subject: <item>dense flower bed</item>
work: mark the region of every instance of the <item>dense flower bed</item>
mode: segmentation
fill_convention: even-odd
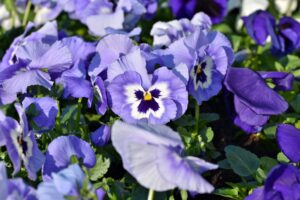
[[[2,58],[0,65],[0,199],[56,200],[67,199],[93,199],[142,200],[203,199],[292,200],[300,199],[300,173],[299,169],[300,153],[300,96],[299,92],[300,62],[299,54],[300,44],[300,11],[296,0],[170,0],[5,0],[0,2],[0,53]]]

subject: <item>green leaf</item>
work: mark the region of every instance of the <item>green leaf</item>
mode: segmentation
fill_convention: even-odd
[[[263,131],[266,136],[270,138],[275,138],[276,131],[277,127],[277,124],[271,124],[273,123],[266,125]]]
[[[220,117],[219,114],[215,113],[200,113],[200,122],[208,123],[211,122],[219,120]]]
[[[294,98],[291,103],[290,103],[293,109],[298,113],[300,113],[300,94],[297,94]]]
[[[236,188],[224,188],[216,189],[213,193],[217,195],[233,199],[238,200],[238,199],[242,199],[243,198],[239,197],[239,190],[236,186]]]
[[[231,169],[230,165],[227,159],[226,159],[219,161],[218,164],[220,168],[225,169]]]
[[[96,181],[103,177],[107,172],[110,166],[110,159],[108,158],[106,158],[101,155],[97,155],[97,160],[96,164],[89,172],[90,180],[95,181]]]
[[[289,163],[289,159],[282,153],[284,152],[279,152],[277,155],[277,160],[280,162],[285,163]]]
[[[201,130],[200,135],[201,133],[201,138],[203,142],[207,143],[211,142],[214,136],[214,133],[211,127],[208,127],[208,128]]]
[[[255,173],[259,166],[259,160],[257,156],[249,151],[246,150],[240,147],[232,145],[230,145],[225,148],[226,157],[231,167],[235,173],[241,176],[249,176]]]

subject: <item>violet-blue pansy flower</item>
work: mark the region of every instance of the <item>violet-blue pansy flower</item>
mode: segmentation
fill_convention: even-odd
[[[230,67],[234,57],[230,42],[224,35],[218,32],[210,32],[206,33],[200,30],[196,30],[193,34],[178,40],[171,44],[164,54],[166,66],[171,66],[178,65],[182,63],[186,64],[189,68],[188,91],[197,101],[199,105],[203,102],[218,94],[222,87],[222,82],[228,68]]]
[[[6,169],[4,162],[0,162],[0,199],[5,200],[13,200],[17,199],[30,200],[37,200],[36,191],[35,189],[25,184],[23,180],[20,178],[8,179]]]
[[[61,170],[56,173],[52,173],[52,179],[44,182],[40,183],[37,190],[37,196],[39,199],[48,200],[56,199],[57,200],[63,200],[67,198],[83,199],[88,198],[90,199],[94,197],[99,200],[103,200],[103,195],[98,195],[98,193],[93,187],[84,173],[77,164],[73,164],[66,168]]]
[[[248,133],[252,133],[260,131],[262,127],[268,120],[271,115],[277,115],[282,113],[286,111],[288,107],[288,103],[278,94],[266,84],[262,76],[258,73],[246,68],[230,68],[227,74],[224,82],[227,89],[234,94],[234,100],[235,110],[237,114],[235,118],[234,123]]]
[[[195,13],[200,11],[204,12],[208,15],[209,15],[211,19],[214,24],[217,23],[221,22],[226,15],[227,11],[227,0],[169,0],[169,5],[172,11],[173,15],[177,18],[192,18],[194,14]]]
[[[199,158],[190,156],[186,157],[181,156],[184,148],[183,142],[178,134],[168,127],[163,125],[145,125],[147,124],[134,125],[128,124],[117,120],[112,127],[112,141],[113,145],[121,156],[123,163],[123,167],[144,187],[158,191],[164,191],[173,189],[177,187],[184,190],[187,190],[199,193],[208,193],[213,191],[213,186],[204,179],[200,174],[206,171],[215,169],[219,166],[207,162]]]
[[[111,136],[111,132],[110,127],[106,125],[103,125],[95,131],[90,134],[90,136],[92,143],[96,146],[101,147],[105,145],[109,142]]]
[[[277,128],[276,136],[279,146],[282,151],[291,161],[295,162],[299,162],[300,160],[300,130],[291,125],[287,124],[280,124]]]
[[[279,165],[274,167],[268,175],[264,186],[254,189],[254,191],[250,195],[245,198],[245,200],[285,200],[289,199],[290,200],[296,200],[300,198],[299,190],[300,188],[300,173],[298,168],[292,165],[287,165],[281,164]]]
[[[200,30],[206,31],[210,30],[212,23],[209,17],[205,13],[201,12],[196,14],[195,14],[191,20],[185,19],[187,18],[177,20],[173,20],[168,22],[162,22],[160,21],[155,23],[152,28],[150,33],[153,37],[153,45],[156,46],[167,46],[178,39],[191,34],[192,33],[197,29],[202,29]]]
[[[22,93],[26,93],[27,87],[35,85],[39,85],[44,87],[50,89],[53,84],[51,80],[50,73],[60,73],[70,67],[72,63],[72,57],[68,48],[64,46],[62,42],[58,41],[50,45],[42,42],[42,40],[38,40],[34,41],[29,41],[25,44],[19,47],[16,51],[15,55],[19,62],[17,65],[13,65],[14,70],[11,70],[7,78],[0,82],[3,90],[13,94]],[[45,72],[46,69],[49,72]]]
[[[117,114],[124,120],[132,123],[140,121],[144,121],[153,124],[163,124],[175,119],[183,115],[187,108],[188,101],[186,87],[185,83],[171,70],[167,69],[166,67],[162,67],[154,71],[151,77],[147,74],[146,65],[146,61],[138,50],[124,57],[117,62],[113,63],[111,67],[108,70],[108,79],[111,81],[107,88],[110,96],[113,111]]]
[[[49,97],[35,98],[25,97],[25,98],[22,103],[23,106],[26,111],[29,111],[31,105],[33,105],[35,110],[31,110],[34,112],[33,121],[38,128],[38,130],[42,132],[45,131],[49,130],[53,128],[55,124],[55,120],[58,112],[58,106],[56,100],[53,99]]]
[[[242,18],[245,24],[247,31],[250,36],[257,44],[261,45],[265,45],[267,38],[272,30],[275,29],[275,19],[269,12],[261,10],[258,10],[250,15]]]
[[[300,36],[300,23],[294,19],[290,17],[282,17],[277,24],[274,17],[270,13],[266,11],[259,10],[246,17],[243,17],[244,22],[248,33],[252,39],[254,39],[256,43],[260,45],[264,45],[269,35],[271,38],[271,53],[277,56],[283,56],[292,52],[300,48],[300,44],[299,40]]]
[[[89,143],[75,136],[60,136],[52,141],[49,145],[46,154],[46,159],[42,169],[43,177],[44,180],[48,180],[51,179],[51,174],[57,172],[66,167],[71,163],[71,157],[74,156],[78,158],[78,160],[82,159],[82,162],[85,167],[89,168],[93,167],[96,163],[96,157],[94,152]]]
[[[44,162],[45,158],[43,154],[39,149],[33,131],[29,131],[27,120],[23,107],[19,104],[15,104],[15,107],[18,113],[20,119],[20,123],[10,117],[6,117],[3,113],[0,113],[1,117],[0,116],[1,121],[0,132],[0,140],[2,137],[2,144],[4,140],[5,142],[6,148],[9,156],[14,166],[14,170],[13,175],[20,171],[21,166],[22,161],[23,162],[29,177],[31,180],[35,180],[37,177],[36,173],[40,170]]]

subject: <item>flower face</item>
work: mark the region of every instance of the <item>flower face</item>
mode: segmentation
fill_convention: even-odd
[[[143,85],[143,81],[138,73],[131,71],[126,72],[116,77],[107,88],[111,96],[112,104],[112,110],[126,121],[131,122],[135,122],[145,120],[149,123],[158,124],[164,124],[185,112],[187,104],[187,92],[184,83],[171,71],[166,68],[162,68],[155,71],[152,80],[152,84],[148,89]]]
[[[193,68],[190,73],[194,86],[195,90],[196,90],[200,87],[203,89],[205,89],[209,87],[212,81],[212,74],[213,62],[211,57],[206,57],[201,61],[197,61],[197,62]]]

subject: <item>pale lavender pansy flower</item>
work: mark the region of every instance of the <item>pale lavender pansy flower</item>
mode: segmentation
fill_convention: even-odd
[[[261,130],[263,125],[267,123],[268,120],[271,115],[277,115],[282,113],[286,111],[288,107],[288,103],[278,94],[266,84],[262,76],[258,73],[246,68],[230,68],[226,76],[224,83],[227,89],[234,94],[234,100],[235,110],[237,114],[235,118],[234,123],[245,131],[249,133],[253,133],[257,132]],[[266,78],[271,78],[274,74],[267,75],[267,73],[261,74]]]
[[[64,169],[63,169],[56,173],[51,174],[52,179],[44,182],[40,183],[37,190],[37,196],[39,199],[48,200],[56,199],[57,200],[65,200],[66,198],[83,199],[87,198],[90,199],[96,198],[96,199],[100,200],[104,199],[102,194],[98,194],[99,192],[93,188],[92,184],[88,181],[88,177],[84,173],[77,164],[73,164]],[[104,191],[101,188],[99,189]]]
[[[35,189],[25,184],[23,180],[21,178],[9,179],[8,180],[6,169],[4,162],[0,162],[0,199],[3,200],[11,200],[19,199],[28,200],[37,200],[36,191]]]
[[[147,74],[146,66],[146,62],[139,51],[137,51],[125,56],[116,63],[113,64],[108,70],[108,80],[111,81],[107,88],[110,96],[113,111],[117,114],[124,120],[132,123],[140,121],[144,121],[153,124],[163,124],[175,119],[183,115],[187,108],[188,101],[186,87],[185,83],[180,78],[176,76],[175,72],[164,67],[162,67],[154,71],[151,77]]]
[[[71,163],[71,157],[74,156],[80,161],[82,161],[82,163],[85,167],[89,168],[93,167],[96,163],[96,157],[94,152],[89,143],[75,136],[60,136],[52,141],[49,145],[46,154],[46,159],[42,169],[43,179],[46,181],[51,179],[51,174],[57,172],[66,167]]]
[[[177,187],[184,190],[187,190],[199,193],[208,193],[214,190],[213,186],[204,179],[200,174],[206,171],[216,169],[218,166],[205,161],[199,158],[190,156],[184,157],[182,155],[182,151],[184,150],[184,146],[179,134],[168,127],[163,125],[148,125],[144,124],[136,125],[131,125],[117,120],[112,127],[112,141],[113,145],[121,156],[123,163],[123,167],[144,187],[158,191],[164,191],[173,189]]]
[[[34,112],[33,121],[35,125],[35,126],[30,128],[37,128],[39,129],[35,131],[43,132],[49,130],[53,128],[55,124],[55,120],[58,112],[58,106],[56,100],[53,99],[49,97],[35,98],[25,97],[25,98],[22,103],[25,110],[28,111],[33,107],[30,106],[34,106],[32,112]]]
[[[296,200],[300,198],[300,192],[299,194],[300,184],[300,173],[298,168],[292,165],[287,165],[281,164],[279,165],[274,167],[269,173],[265,182],[265,185],[255,189],[254,190],[250,195],[245,198],[245,200],[275,200],[273,199],[280,200]]]
[[[89,67],[89,71],[88,73],[91,78],[98,76],[101,73],[105,73],[107,69],[111,64],[119,59],[125,55],[129,54],[129,53],[138,49],[138,47],[133,44],[133,42],[128,36],[120,34],[112,34],[107,36],[100,40],[96,48],[96,54],[93,58]]]
[[[44,87],[50,89],[53,84],[51,80],[50,74],[58,74],[62,72],[70,67],[72,63],[72,57],[69,50],[62,42],[58,41],[50,45],[46,43],[45,44],[42,39],[40,40],[28,41],[27,43],[19,47],[16,51],[15,56],[18,60],[18,64],[13,65],[7,68],[7,73],[5,79],[1,81],[2,90],[16,95],[18,93],[26,93],[28,87],[30,86],[39,85]]]
[[[165,61],[165,66],[173,66],[173,67],[182,63],[186,64],[189,68],[188,91],[197,101],[199,105],[203,102],[218,94],[222,87],[222,82],[227,70],[231,66],[234,57],[230,42],[224,35],[218,32],[210,32],[206,33],[200,30],[196,30],[193,34],[173,42],[165,52],[163,56]]]
[[[152,28],[150,33],[153,37],[153,45],[156,46],[168,46],[173,42],[185,36],[192,34],[195,30],[200,29],[204,31],[209,31],[211,27],[212,23],[209,17],[204,13],[200,12],[200,13],[195,14],[193,18],[191,20],[185,19],[187,18],[177,20],[173,20],[168,22],[162,22],[160,21],[155,23]]]
[[[20,123],[10,117],[6,117],[3,113],[0,113],[1,117],[0,116],[1,121],[0,132],[0,141],[2,137],[2,143],[5,142],[6,148],[9,156],[14,166],[14,170],[13,175],[20,171],[21,166],[22,161],[23,162],[28,174],[28,176],[31,180],[35,180],[37,177],[36,173],[40,170],[44,162],[45,158],[43,154],[39,149],[33,131],[29,131],[27,120],[25,113],[25,111],[20,104],[15,104],[15,107],[18,113],[20,119]]]
[[[90,134],[90,136],[92,143],[96,146],[100,147],[104,146],[109,142],[111,135],[111,129],[110,127],[106,125],[103,125],[95,131]]]
[[[66,98],[70,97],[79,98],[88,98],[88,106],[91,107],[94,98],[97,112],[102,115],[106,112],[107,107],[107,103],[106,90],[102,78],[98,76],[92,76],[90,79],[87,74],[87,69],[90,62],[95,53],[95,47],[93,43],[85,42],[82,38],[76,37],[69,37],[62,40],[63,43],[68,46],[71,52],[74,59],[74,63],[71,69],[64,71],[58,79],[57,78],[55,83],[62,84],[64,88],[63,97]]]

